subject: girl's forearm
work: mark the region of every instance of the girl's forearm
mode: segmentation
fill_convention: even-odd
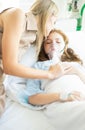
[[[60,94],[58,93],[52,93],[48,94],[37,94],[29,97],[29,103],[33,104],[34,105],[43,105],[47,104],[61,100],[60,99]]]
[[[47,94],[44,93],[40,94],[36,94],[29,97],[28,101],[30,104],[37,105],[44,105],[49,104],[55,102],[68,102],[78,100],[79,101],[80,99],[80,101],[85,99],[81,97],[81,93],[80,93],[76,91],[77,92],[73,91],[71,92],[57,93],[45,93]]]

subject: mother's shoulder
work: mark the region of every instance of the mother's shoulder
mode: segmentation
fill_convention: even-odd
[[[22,25],[24,23],[25,19],[25,14],[23,10],[19,8],[11,8],[7,10],[1,14],[1,18],[3,25],[1,26],[5,26],[7,29],[7,26],[11,24],[12,25],[17,25],[15,24],[20,25],[18,24]],[[12,27],[13,29],[13,26]]]
[[[21,18],[25,17],[25,14],[23,10],[19,8],[16,8],[12,7],[14,8],[10,8],[3,10],[3,12],[1,14],[2,20],[12,18],[12,17],[15,18],[19,18],[23,17]]]

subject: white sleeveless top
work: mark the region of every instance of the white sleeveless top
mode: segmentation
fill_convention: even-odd
[[[21,37],[19,50],[18,54],[18,58],[19,62],[20,62],[24,54],[27,55],[25,54],[27,50],[28,52],[28,49],[31,44],[32,43],[36,40],[37,32],[37,25],[36,20],[34,16],[31,12],[28,12],[26,15],[25,23],[24,24],[24,29],[23,27],[24,30]],[[3,30],[1,27],[0,29],[0,49],[2,45],[2,43]],[[0,66],[2,69],[1,65],[2,67],[2,61],[1,63],[2,58],[1,51],[0,54]],[[28,62],[29,60],[29,58],[33,58],[32,57],[28,57]],[[32,55],[36,55],[36,51],[35,50],[35,54]],[[36,46],[35,47],[36,49]]]
[[[19,60],[20,60],[22,56],[27,49],[31,43],[32,43],[36,40],[37,30],[37,25],[36,20],[34,16],[31,12],[29,12],[25,15],[26,17],[24,25],[24,29],[23,27],[24,30],[21,37],[19,51]],[[3,30],[4,29],[0,28],[0,47],[1,49],[2,40]],[[1,54],[0,57],[1,59]]]

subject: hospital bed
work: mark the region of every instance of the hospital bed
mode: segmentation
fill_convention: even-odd
[[[66,119],[65,118],[59,121],[58,119],[57,124],[57,126],[56,129],[54,125],[50,123],[49,118],[53,118],[51,117],[47,117],[45,114],[43,109],[41,110],[32,110],[22,105],[15,101],[11,100],[11,98],[9,97],[7,97],[6,102],[6,107],[5,111],[3,115],[0,119],[0,130],[58,130],[63,130],[64,126],[63,128],[62,121]],[[72,31],[70,32],[66,31],[66,33],[69,38],[69,47],[72,47],[79,56],[83,59],[83,60],[85,64],[85,32],[83,31]],[[73,125],[74,125],[74,129],[77,128],[77,130],[85,130],[85,113],[85,102],[82,102],[80,107],[83,108],[83,112],[82,109],[79,109],[79,106],[76,107],[75,103],[73,106],[74,106],[73,109],[75,109],[75,113],[72,117],[73,122],[75,123],[78,118],[82,119],[78,122],[80,126],[80,128],[76,126],[74,124],[70,124],[73,123],[69,121],[69,117],[68,116],[68,121],[71,123],[66,122],[65,125],[67,125],[67,126],[65,130],[73,130]],[[60,107],[57,112],[60,113],[60,115],[57,116],[60,116],[62,115],[63,118],[63,113],[69,114],[72,114],[70,108],[70,111],[66,112],[65,109],[64,103],[62,107],[62,108]],[[59,127],[59,122],[62,126],[61,129]],[[30,51],[31,55],[33,53],[31,49]],[[63,108],[63,112],[61,113],[61,108],[62,110]],[[76,113],[76,109],[78,109],[77,111]],[[71,127],[72,125],[72,129]]]

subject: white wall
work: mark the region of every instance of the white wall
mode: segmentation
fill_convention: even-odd
[[[19,1],[21,0],[0,0],[0,11],[1,11],[6,8],[13,7],[19,7],[19,3],[21,3]]]
[[[53,0],[57,5],[59,9],[59,13],[60,11],[58,18],[58,22],[57,24],[56,22],[56,28],[58,26],[60,28],[67,31],[71,30],[69,31],[73,31],[77,28],[75,27],[76,25],[76,20],[72,19],[74,20],[71,19],[71,21],[69,17],[70,15],[70,11],[69,13],[67,4],[69,0]],[[26,13],[28,11],[30,7],[35,1],[36,0],[0,0],[0,11],[4,9],[4,8],[13,7],[11,6],[15,7],[19,7],[22,8]],[[80,9],[82,6],[85,2],[85,0],[79,0],[79,5],[78,5]],[[85,14],[84,12],[83,26],[85,29]],[[59,21],[59,20],[63,20],[61,21]]]
[[[68,15],[67,12],[67,4],[68,0],[53,0],[57,5],[59,10],[59,14],[58,18],[60,19],[64,18],[63,19],[69,16],[66,15]]]
[[[31,6],[35,1],[36,0],[20,0],[20,8],[22,8],[26,13],[28,11]]]

